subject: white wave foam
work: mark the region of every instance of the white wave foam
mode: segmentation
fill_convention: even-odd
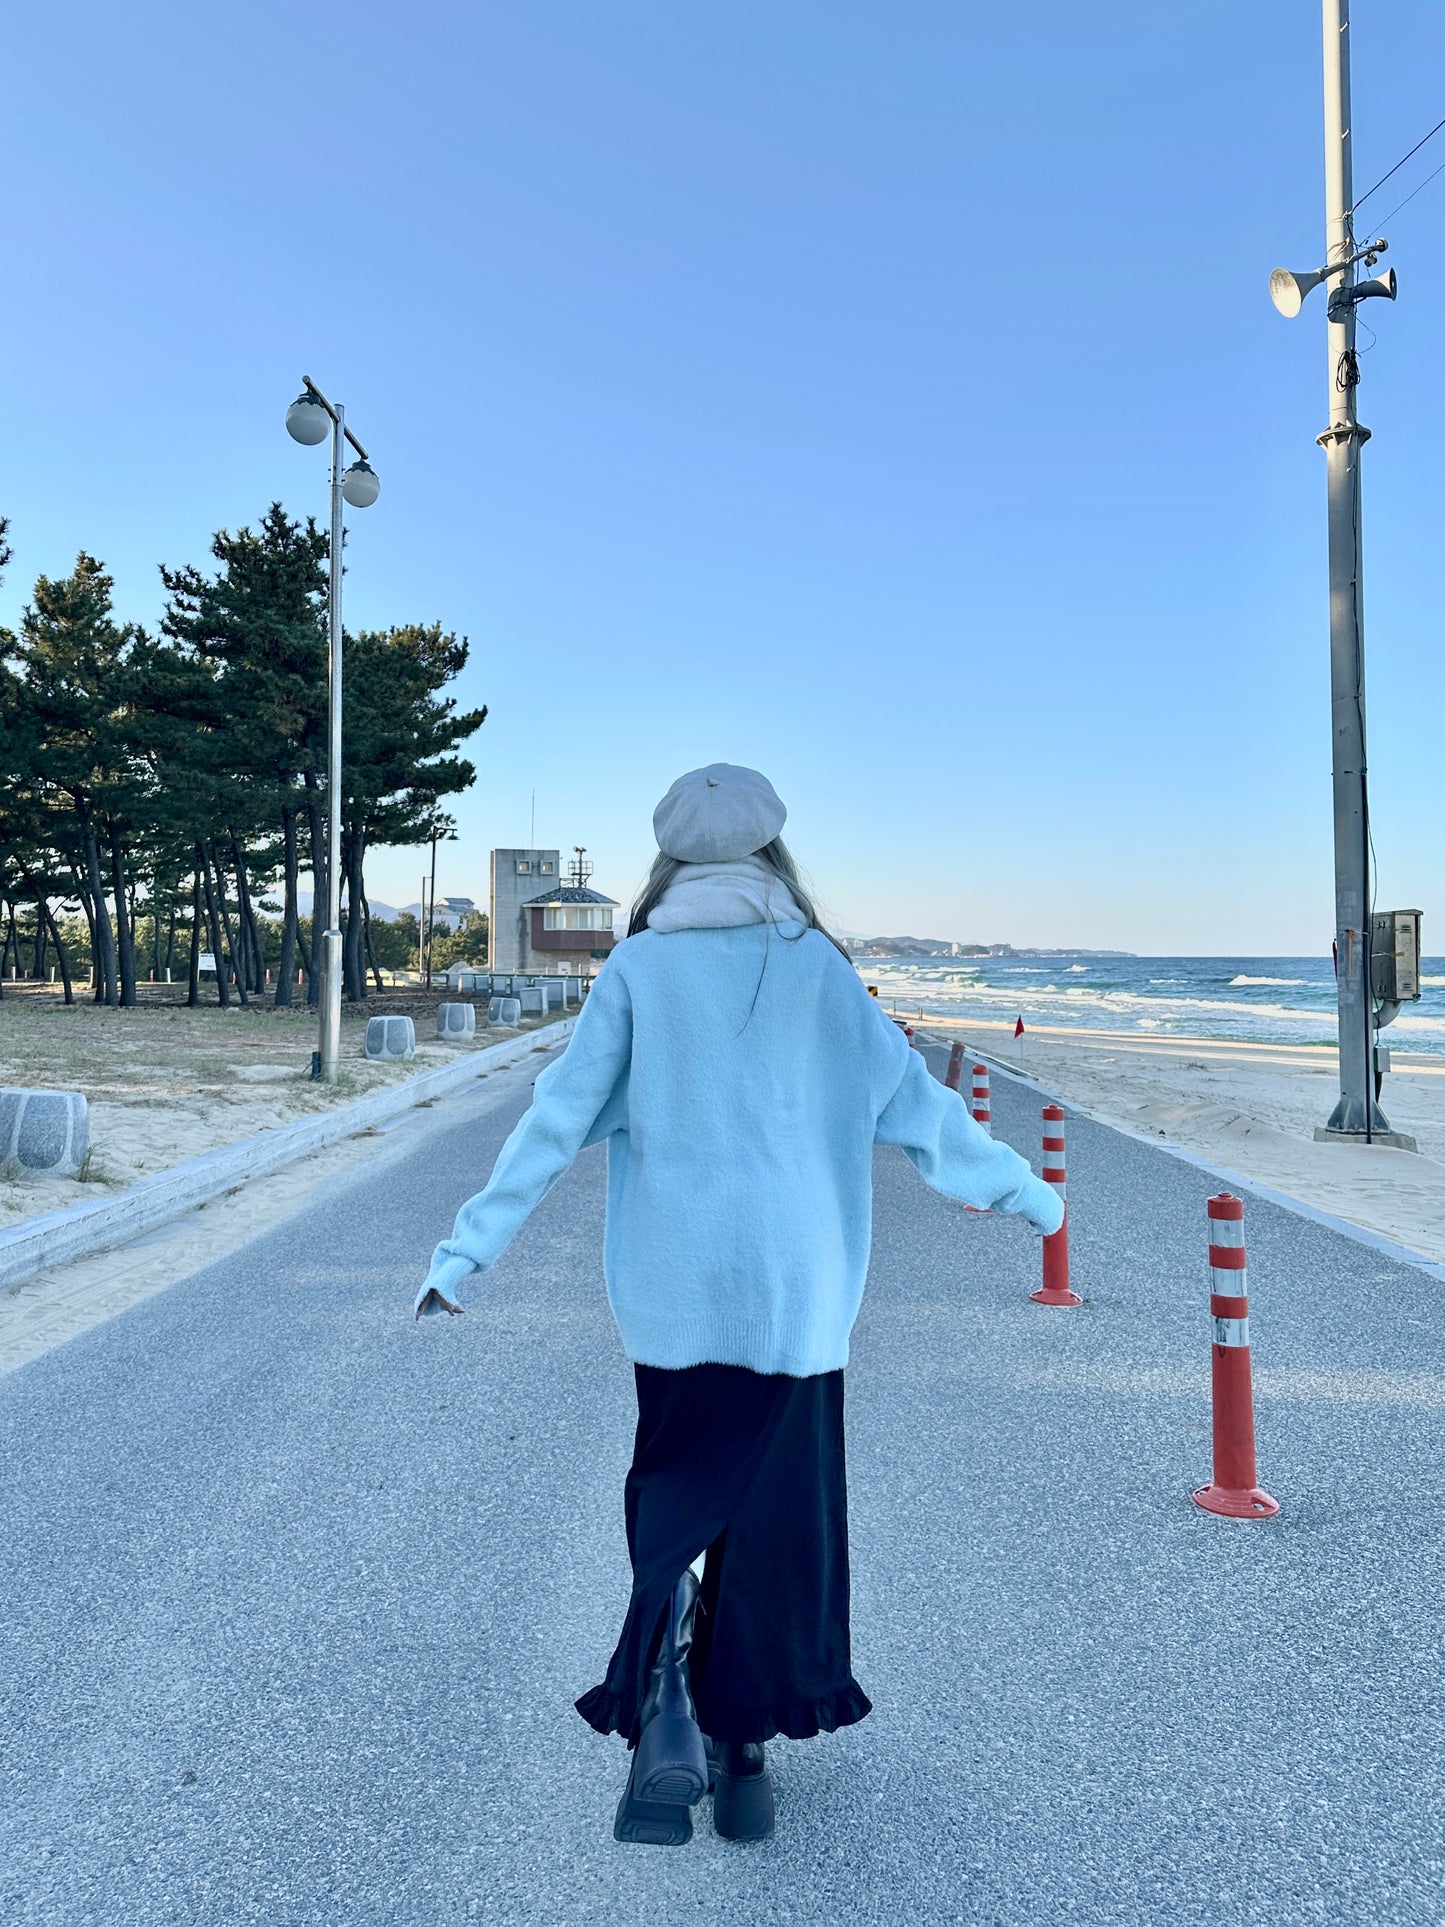
[[[1229,981],[1229,987],[1254,986],[1309,987],[1307,980],[1289,979],[1267,976],[1237,975]]]

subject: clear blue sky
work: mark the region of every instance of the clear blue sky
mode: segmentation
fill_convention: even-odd
[[[277,496],[295,513],[324,512],[324,457],[290,443],[281,419],[304,370],[344,402],[383,479],[381,503],[352,522],[346,612],[351,626],[439,618],[472,640],[463,699],[492,706],[438,888],[484,896],[490,846],[538,840],[590,846],[598,884],[625,899],[651,854],[650,808],[678,771],[717,758],[764,767],[790,805],[790,836],[839,924],[861,930],[1178,951],[1323,951],[1333,928],[1324,534],[1325,340],[1318,296],[1292,325],[1266,299],[1271,266],[1316,266],[1323,253],[1319,16],[1316,0],[987,8],[943,0],[547,0],[547,4],[82,4],[18,9],[6,25],[0,501],[16,545],[0,615],[13,623],[37,573],[64,573],[83,544],[111,566],[126,617],[157,619],[160,561],[204,560],[211,530],[253,519]],[[1445,949],[1445,872],[1439,798],[1445,490],[1445,175],[1390,226],[1402,299],[1366,310],[1380,343],[1364,360],[1366,591],[1373,802],[1381,902],[1423,906],[1429,950]],[[1445,113],[1445,11],[1433,0],[1355,0],[1357,192]],[[419,854],[378,852],[368,871],[377,898],[414,898]],[[1383,213],[1445,155],[1445,133],[1371,204]]]

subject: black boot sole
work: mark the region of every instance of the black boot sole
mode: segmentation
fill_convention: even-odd
[[[775,1830],[776,1816],[774,1795],[770,1771],[744,1779],[718,1773],[715,1784],[713,1819],[715,1831],[720,1837],[734,1841],[754,1841],[770,1837]]]
[[[706,1744],[708,1791],[714,1795],[713,1821],[715,1831],[720,1837],[735,1841],[752,1841],[770,1837],[775,1830],[776,1820],[775,1800],[770,1769],[757,1776],[738,1778],[721,1773],[715,1748],[710,1740]]]
[[[661,1846],[679,1846],[687,1844],[693,1837],[692,1815],[688,1804],[641,1799],[634,1793],[634,1775],[630,1771],[627,1786],[618,1807],[614,1824],[614,1839],[621,1843]]]
[[[700,1800],[708,1785],[709,1767],[701,1734],[694,1719],[661,1712],[643,1727],[635,1753],[632,1774],[636,1797],[644,1801],[690,1806]]]

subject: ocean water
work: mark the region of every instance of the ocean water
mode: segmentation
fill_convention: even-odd
[[[1035,1024],[1293,1044],[1333,1045],[1336,1034],[1336,994],[1331,958],[1183,957],[1094,958],[1068,955],[1048,958],[858,959],[863,981],[877,985],[884,1004],[903,1014],[919,1009],[933,1016],[969,1015]],[[1399,1049],[1445,1056],[1445,957],[1422,959],[1422,998],[1405,1008],[1384,1039]]]

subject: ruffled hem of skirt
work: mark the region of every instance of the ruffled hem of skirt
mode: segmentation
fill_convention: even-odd
[[[843,1688],[815,1700],[790,1702],[780,1706],[734,1709],[728,1716],[704,1725],[710,1739],[763,1743],[781,1736],[800,1741],[862,1721],[872,1710],[872,1702],[852,1677]],[[625,1734],[631,1747],[630,1718],[625,1723],[622,1696],[601,1684],[574,1702],[577,1713],[600,1734]]]

